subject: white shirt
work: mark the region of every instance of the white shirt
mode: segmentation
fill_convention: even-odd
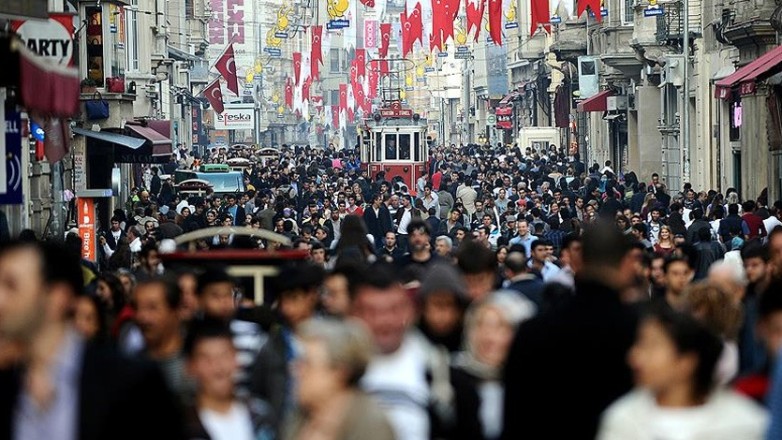
[[[374,396],[386,413],[398,439],[413,440],[428,440],[430,428],[427,407],[429,400],[429,389],[426,379],[426,362],[427,356],[424,344],[416,336],[408,335],[396,352],[386,355],[376,355],[369,364],[366,372],[361,381],[362,389]]]
[[[765,410],[750,400],[731,391],[725,390],[715,391],[704,404],[696,407],[682,408],[667,408],[658,406],[653,396],[650,392],[641,389],[632,391],[612,404],[603,415],[597,439],[602,440],[739,440],[759,440],[764,438],[767,426],[768,416]]]
[[[399,226],[397,232],[403,235],[409,235],[407,230],[408,226],[412,219],[412,210],[405,209],[403,214],[399,222]]]
[[[210,410],[204,409],[199,411],[199,417],[202,423],[212,440],[254,440],[253,427],[249,411],[245,405],[235,402],[227,414],[223,414]]]
[[[767,234],[771,232],[776,226],[782,226],[782,222],[774,216],[771,216],[764,220],[763,219],[763,223],[766,230]]]

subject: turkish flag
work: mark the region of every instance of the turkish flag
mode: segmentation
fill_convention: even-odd
[[[204,89],[203,93],[216,113],[220,114],[224,112],[223,98],[219,82],[219,78],[217,78],[209,85]]]
[[[295,86],[300,84],[301,73],[302,61],[302,56],[301,52],[295,52],[291,55],[293,56],[294,74],[295,82]]]
[[[311,71],[310,76],[316,81],[319,77],[319,67],[322,61],[322,51],[321,47],[322,39],[322,25],[321,25],[311,27],[312,32],[311,37]]]
[[[413,45],[415,41],[419,41],[423,46],[423,28],[422,7],[419,1],[413,9],[413,10],[408,16],[408,21],[410,24],[410,36],[411,38],[410,49],[412,52]]]
[[[443,30],[443,42],[447,42],[450,37],[452,39],[454,35],[454,21],[457,17],[460,5],[460,0],[445,0],[444,5],[444,14],[442,22]]]
[[[339,106],[333,105],[331,107],[332,125],[332,129],[336,129],[339,127],[340,123],[340,116],[339,118],[340,111]]]
[[[238,96],[239,94],[238,79],[236,73],[236,67],[232,42],[226,48],[223,53],[218,59],[215,65],[215,67],[218,71],[225,79],[227,83],[227,88],[233,92]]]
[[[349,123],[353,123],[355,118],[355,113],[353,109],[349,107],[347,109],[347,118]]]
[[[380,60],[380,72],[381,76],[387,76],[389,73],[389,66],[388,61],[384,60]]]
[[[356,58],[353,58],[351,61],[349,76],[349,79],[351,83],[356,83],[358,79],[358,70],[357,63],[358,63]]]
[[[433,17],[432,24],[432,33],[430,37],[430,50],[436,49],[441,50],[443,46],[443,37],[442,33],[444,28],[444,22],[447,21],[445,4],[447,0],[431,0],[431,4]]]
[[[377,69],[373,66],[370,70],[368,74],[368,86],[367,97],[371,99],[377,96],[377,89],[379,77]]]
[[[357,77],[361,77],[365,76],[366,68],[366,50],[362,48],[355,50],[355,56],[357,71]]]
[[[494,43],[500,46],[502,45],[502,0],[488,0],[489,4],[489,21],[491,38]]]
[[[401,44],[398,45],[398,47],[401,52],[404,58],[411,50],[412,45],[411,40],[411,25],[405,12],[400,13],[401,36]],[[386,50],[387,53],[387,47]]]
[[[531,0],[531,23],[530,36],[534,35],[537,30],[539,24],[543,24],[545,29],[550,21],[549,4],[547,0]]]
[[[293,106],[293,85],[289,77],[286,81],[285,88],[285,104],[290,108],[294,107]]]
[[[476,30],[474,36],[475,41],[477,41],[480,33],[482,20],[484,14],[485,4],[485,0],[477,0],[477,2],[466,0],[467,29],[468,34],[472,30],[473,26]]]
[[[381,23],[380,26],[381,40],[379,50],[379,57],[383,58],[387,57],[391,35],[391,23]],[[404,16],[404,12],[400,15]]]
[[[344,111],[348,108],[347,104],[348,99],[347,96],[347,85],[345,84],[340,84],[339,87],[339,109],[340,111]]]
[[[577,0],[577,16],[581,16],[588,7],[596,18],[598,22],[602,22],[601,8],[601,4],[600,0]]]
[[[310,89],[312,82],[312,78],[307,78],[304,82],[302,86],[302,99],[305,100],[309,100],[310,98]]]

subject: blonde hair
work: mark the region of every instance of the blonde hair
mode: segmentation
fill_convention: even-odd
[[[684,293],[683,309],[705,325],[723,339],[732,340],[737,337],[743,319],[742,306],[734,300],[730,294],[718,286],[704,281],[689,286]]]

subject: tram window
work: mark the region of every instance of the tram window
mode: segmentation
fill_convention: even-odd
[[[415,159],[416,163],[421,161],[423,146],[421,145],[420,138],[420,133],[416,132],[415,134],[414,132],[414,142],[413,146],[415,153]]]
[[[375,138],[375,143],[374,156],[371,161],[382,161],[382,134],[380,133],[376,133]]]
[[[397,155],[398,150],[396,134],[385,134],[385,148],[386,152],[385,157],[386,160],[396,160],[398,156]]]
[[[399,134],[399,160],[410,160],[411,154],[410,150],[411,146],[410,143],[410,134]]]

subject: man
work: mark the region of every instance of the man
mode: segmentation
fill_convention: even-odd
[[[378,250],[382,245],[382,241],[386,234],[394,229],[391,221],[391,217],[388,209],[383,202],[383,195],[378,192],[373,197],[371,206],[366,209],[363,214],[364,221],[367,227],[367,231],[374,237],[374,244]]]
[[[192,405],[192,409],[187,428],[188,438],[233,438],[254,439],[273,438],[273,421],[271,409],[267,403],[257,399],[247,400],[236,398],[235,391],[234,376],[240,370],[237,361],[238,355],[233,343],[234,336],[226,322],[206,320],[196,322],[191,325],[184,343],[184,352],[187,359],[187,371],[193,377],[197,387],[197,393]]]
[[[434,347],[419,334],[412,330],[415,314],[413,300],[394,276],[394,268],[384,263],[378,263],[363,272],[351,284],[351,312],[354,317],[366,324],[377,350],[360,382],[361,388],[373,396],[385,410],[398,439],[413,440],[424,440],[432,438],[455,438],[475,439],[483,437],[474,406],[472,412],[462,410],[478,404],[477,395],[473,389],[454,383],[460,377],[450,374],[448,367],[448,355],[446,351]]]
[[[445,259],[450,258],[453,247],[453,241],[449,236],[445,235],[440,235],[435,240],[435,252],[441,257]]]
[[[111,218],[111,226],[107,234],[100,235],[99,241],[106,261],[111,257],[116,249],[117,245],[126,235],[121,226],[121,219],[115,216]]]
[[[197,276],[197,291],[199,310],[204,317],[224,322],[234,335],[234,346],[237,352],[237,360],[238,370],[235,376],[239,393],[243,396],[249,395],[249,380],[252,364],[266,340],[266,336],[257,324],[237,318],[237,310],[234,292],[236,287],[234,279],[224,270],[220,268],[209,268]]]
[[[549,259],[551,256],[550,248],[554,247],[550,241],[543,239],[538,239],[533,242],[531,246],[530,260],[528,264],[533,271],[540,274],[544,282],[548,282],[556,276],[560,269],[553,263]]]
[[[689,260],[681,257],[672,257],[666,260],[664,267],[665,275],[665,300],[670,306],[675,308],[680,306],[683,300],[683,294],[693,277],[694,273],[693,269]]]
[[[245,219],[245,212],[244,208],[238,205],[237,202],[236,195],[232,193],[226,196],[227,204],[222,210],[222,214],[229,214],[232,220],[232,225],[237,226],[241,226]]]
[[[387,262],[392,263],[396,260],[404,255],[404,251],[397,246],[396,235],[393,231],[390,231],[385,234],[384,240],[382,241],[383,245],[378,252],[378,257],[382,259]]]
[[[505,391],[503,439],[594,439],[600,416],[608,405],[632,388],[632,374],[626,362],[627,353],[634,340],[636,320],[633,310],[620,302],[619,292],[632,285],[634,277],[634,262],[630,256],[631,241],[610,225],[601,225],[587,231],[583,238],[584,267],[579,276],[575,295],[561,306],[522,324],[515,337],[504,369]],[[551,413],[568,414],[567,423],[551,423]],[[579,364],[578,372],[573,370],[573,359],[590,360]]]
[[[15,362],[19,368],[0,372],[0,438],[34,440],[81,440],[159,438],[183,439],[181,419],[175,400],[168,390],[160,373],[153,365],[138,360],[122,358],[113,351],[103,346],[86,342],[76,332],[70,317],[76,297],[82,294],[82,274],[78,255],[71,254],[63,245],[51,243],[6,243],[0,251],[0,342],[0,360]],[[145,423],[128,423],[128,420],[141,421]],[[8,350],[9,345],[19,350]]]
[[[558,284],[564,286],[571,292],[575,292],[575,278],[583,266],[582,250],[581,239],[577,236],[571,234],[564,238],[560,255],[560,262],[562,266],[561,270],[559,271],[548,280],[549,284]]]
[[[543,301],[543,296],[544,284],[541,278],[530,272],[527,265],[527,260],[521,247],[518,251],[512,250],[507,256],[505,262],[505,275],[507,279],[507,288],[517,292],[524,296],[535,304],[540,311]]]
[[[162,186],[162,182],[159,176],[159,169],[154,165],[151,169],[152,173],[152,177],[150,185],[150,190],[151,194],[157,198],[160,194]]]
[[[756,213],[757,209],[757,204],[751,200],[743,202],[742,206],[744,213],[741,218],[748,224],[749,232],[746,237],[751,240],[751,239],[759,237],[764,238],[767,234],[764,224],[763,219]]]
[[[407,194],[401,194],[400,199],[402,204],[401,209],[397,211],[396,218],[398,242],[399,246],[404,250],[408,250],[408,240],[409,232],[408,228],[414,216],[414,214],[411,195]]]
[[[478,301],[484,298],[493,290],[497,280],[497,262],[495,254],[484,245],[479,243],[474,240],[470,240],[461,245],[457,257],[457,265],[461,272],[465,284],[467,288],[467,294],[470,301]]]
[[[529,222],[525,219],[518,219],[516,224],[517,230],[517,235],[508,242],[510,246],[516,245],[520,245],[524,246],[525,251],[525,255],[531,255],[531,246],[534,241],[539,238],[530,233]]]
[[[445,182],[438,186],[433,185],[434,188],[439,188],[439,191],[437,192],[439,203],[440,208],[439,213],[441,220],[446,220],[454,206],[454,199],[452,195],[447,188],[447,184]]]
[[[135,318],[144,339],[146,357],[159,365],[169,386],[184,403],[193,397],[194,388],[190,378],[186,375],[184,359],[182,350],[183,338],[181,331],[182,326],[180,310],[181,306],[181,292],[177,283],[171,279],[155,277],[140,281],[135,287]]]
[[[403,269],[410,265],[413,265],[425,268],[431,264],[439,261],[439,257],[432,253],[430,242],[431,233],[428,224],[424,221],[419,219],[415,219],[408,225],[409,237],[409,244],[408,248],[409,252],[395,260],[396,265],[401,269]]]
[[[706,229],[709,233],[709,237],[711,237],[711,225],[704,217],[704,213],[702,208],[698,207],[691,211],[693,221],[687,229],[687,243],[695,245],[694,244],[701,241],[699,234],[700,229]],[[686,223],[688,219],[684,219]]]
[[[477,192],[472,187],[472,179],[469,177],[465,177],[464,181],[458,186],[456,193],[456,199],[461,201],[465,209],[470,216],[475,213],[476,209],[475,202],[478,197]]]
[[[631,226],[631,233],[634,239],[644,247],[645,251],[649,252],[653,252],[654,247],[651,242],[647,237],[646,227],[640,223],[636,223]]]

